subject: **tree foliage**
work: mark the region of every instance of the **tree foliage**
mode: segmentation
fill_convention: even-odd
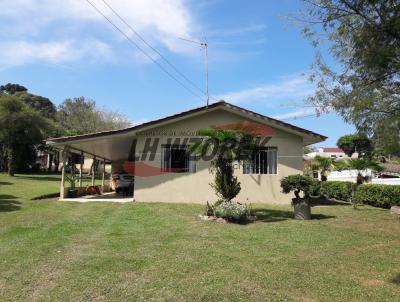
[[[119,113],[99,108],[94,100],[88,100],[83,97],[79,97],[77,98],[67,99],[60,104],[58,108],[58,120],[62,129],[69,135],[74,135],[91,133],[100,131],[122,129],[130,126],[131,125],[127,118]]]
[[[358,153],[358,158],[362,157],[371,158],[373,149],[373,142],[369,139],[367,135],[359,133],[360,134],[355,134],[345,135],[339,138],[337,142],[337,146],[343,150],[346,155],[350,157],[356,152]]]
[[[318,156],[317,155],[313,161],[313,167],[317,169],[317,171],[319,171],[321,175],[321,181],[326,181],[327,179],[328,174],[333,170],[334,170],[334,160],[330,158]]]
[[[27,88],[21,85],[17,84],[8,83],[8,84],[0,86],[0,94],[14,94],[18,92],[27,92],[28,90]]]
[[[27,88],[21,85],[17,84],[8,83],[8,84],[0,86],[0,94],[5,94],[12,95],[22,101],[26,104],[33,109],[38,111],[43,114],[47,118],[55,120],[56,118],[56,107],[48,98],[41,96],[36,95],[29,93]]]
[[[53,125],[51,121],[43,116],[38,112],[27,105],[16,96],[2,94],[0,97],[0,141],[3,147],[8,163],[8,171],[9,175],[13,176],[19,162],[23,161],[24,157],[26,157],[26,153],[34,150],[35,145],[39,143],[44,139],[47,132]]]
[[[291,192],[294,192],[297,201],[300,202],[301,198],[300,193],[303,192],[305,201],[307,201],[310,196],[310,190],[315,181],[311,177],[303,175],[298,174],[296,175],[290,175],[285,177],[281,179],[280,183],[282,190],[282,192],[287,194]]]
[[[358,130],[371,134],[378,145],[393,152],[400,153],[400,0],[304,0],[307,8],[295,18],[303,23],[305,36],[311,40],[314,46],[319,47],[321,42],[327,40],[328,52],[340,66],[328,65],[320,52],[317,52],[314,68],[311,78],[318,85],[315,95],[310,98],[310,102],[318,107],[319,112],[334,110],[340,114],[346,121],[354,123]]]
[[[215,191],[218,197],[222,199],[224,202],[228,202],[235,198],[239,193],[241,189],[240,183],[234,173],[234,169],[233,165],[234,161],[240,161],[250,157],[257,143],[255,137],[240,131],[234,131],[214,129],[206,129],[199,131],[199,134],[206,138],[192,147],[194,150],[204,156],[208,151],[216,156],[211,162],[212,167],[215,172],[215,178],[214,183],[210,184]]]

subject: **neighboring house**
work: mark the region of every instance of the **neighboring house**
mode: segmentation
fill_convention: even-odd
[[[235,165],[235,173],[241,184],[242,189],[236,200],[240,202],[267,203],[289,203],[291,199],[290,195],[281,193],[280,179],[290,174],[303,174],[303,162],[302,151],[304,146],[324,141],[326,137],[308,130],[253,112],[222,101],[210,105],[194,109],[125,129],[95,133],[86,135],[49,139],[47,143],[61,150],[77,153],[84,152],[85,156],[91,156],[111,163],[112,172],[126,171],[135,175],[134,194],[135,201],[157,202],[204,203],[218,199],[209,184],[213,182],[214,176],[210,170],[210,158],[195,159],[190,147],[200,137],[197,131],[213,127],[235,128],[239,125],[244,128],[262,128],[265,134],[259,149],[250,163]],[[61,198],[65,195],[61,189]]]
[[[400,178],[400,164],[392,163],[384,163],[383,166],[384,170],[380,173],[382,178]]]
[[[335,147],[329,147],[327,148],[320,148],[316,151],[312,152],[306,154],[306,159],[313,159],[317,156],[332,158],[337,159],[349,159],[349,158],[344,152],[342,149]],[[351,158],[356,158],[358,154],[354,154]]]

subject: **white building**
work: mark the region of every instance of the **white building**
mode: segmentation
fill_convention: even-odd
[[[320,148],[316,151],[306,154],[307,159],[313,159],[317,156],[332,158],[339,159],[347,159],[351,158],[347,156],[342,149],[335,147],[330,147],[326,148]],[[354,153],[352,157],[353,158],[357,158],[359,154],[355,153]]]

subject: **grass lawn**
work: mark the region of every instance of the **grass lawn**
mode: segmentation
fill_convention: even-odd
[[[400,220],[390,215],[388,210],[366,207],[354,210],[349,206],[316,207],[312,209],[315,219],[311,221],[297,221],[292,219],[292,209],[288,206],[252,206],[261,221],[245,225],[223,224],[201,221],[196,217],[204,208],[200,205],[158,204],[134,203],[129,204],[60,202],[56,201],[29,201],[32,197],[57,191],[60,177],[53,175],[17,175],[14,179],[0,173],[0,300],[18,301],[35,300],[87,300],[105,301],[128,300],[211,301],[400,301]]]

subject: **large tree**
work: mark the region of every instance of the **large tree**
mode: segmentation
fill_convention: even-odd
[[[339,138],[337,142],[337,146],[343,150],[346,155],[350,157],[357,152],[359,158],[371,158],[373,150],[373,145],[370,139],[364,134],[348,134],[350,135],[345,135]]]
[[[116,112],[111,111],[100,108],[96,105],[96,102],[92,100],[88,100],[83,97],[77,97],[79,98],[66,99],[58,108],[58,120],[62,129],[68,134],[74,135],[91,133],[99,131],[114,130],[129,127],[131,124],[125,116]]]
[[[8,84],[0,86],[0,94],[6,94],[13,95],[25,103],[30,107],[38,111],[48,118],[55,120],[56,118],[56,107],[48,98],[30,93],[29,93],[27,88],[21,85],[17,84],[8,83]]]
[[[52,126],[52,121],[44,117],[37,111],[31,108],[22,101],[15,95],[0,94],[0,141],[7,159],[8,172],[10,176],[13,176],[17,167],[18,161],[25,157],[27,152],[33,150],[35,145],[40,144],[45,137],[46,134]]]
[[[310,98],[310,102],[317,106],[319,112],[334,110],[340,114],[346,121],[354,123],[358,130],[372,135],[377,145],[393,152],[400,153],[400,0],[304,0],[307,8],[295,18],[301,21],[304,26],[304,33],[313,43],[317,47],[324,51],[318,51],[311,79],[317,83],[317,89],[315,95]],[[332,63],[328,64],[324,57],[328,53],[337,64]],[[328,45],[321,45],[321,41],[327,41]],[[325,52],[327,46],[328,52]]]
[[[12,96],[14,100],[18,100],[22,102],[32,109],[39,113],[46,118],[56,121],[57,114],[56,113],[56,107],[48,98],[30,93],[27,88],[21,85],[9,83],[8,84],[0,86],[0,95],[8,95]],[[44,151],[50,153],[50,161],[49,166],[51,171],[51,166],[53,159],[57,157],[57,152],[48,146],[46,146],[41,140],[36,144],[27,143],[20,146],[20,154],[16,163],[14,169],[18,171],[26,171],[30,165],[34,163],[36,159],[38,150]],[[5,170],[7,161],[7,152],[4,151],[4,147],[2,147],[0,151],[0,170]],[[48,128],[44,138],[48,136],[56,136],[61,135],[56,123],[53,123],[55,127]],[[2,145],[3,141],[0,141],[0,145]]]

